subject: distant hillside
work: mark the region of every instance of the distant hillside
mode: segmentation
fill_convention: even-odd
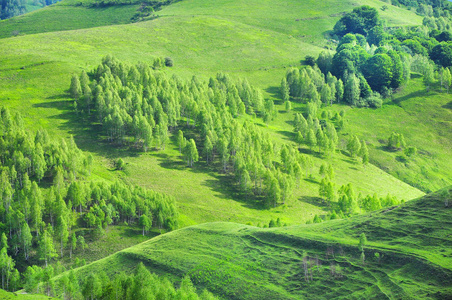
[[[348,219],[325,222],[321,224],[265,229],[230,223],[211,223],[190,227],[162,235],[76,270],[80,278],[101,269],[111,275],[121,271],[131,272],[138,262],[142,262],[153,272],[179,278],[187,274],[198,287],[207,288],[219,296],[230,299],[301,299],[316,295],[316,299],[333,299],[345,297],[349,299],[387,299],[444,299],[452,297],[452,236],[449,229],[452,224],[452,189],[449,188],[399,206]],[[368,241],[364,246],[365,262],[358,249],[358,240],[361,233],[365,233]],[[445,201],[449,201],[449,206],[445,207]]]

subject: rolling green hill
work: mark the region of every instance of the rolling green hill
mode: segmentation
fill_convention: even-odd
[[[292,112],[286,112],[279,95],[279,83],[289,67],[300,65],[306,55],[317,56],[323,49],[334,49],[337,43],[327,35],[342,15],[357,6],[366,4],[378,9],[387,26],[402,27],[422,24],[422,17],[413,12],[376,0],[332,0],[320,1],[278,0],[183,0],[166,6],[156,12],[157,18],[132,24],[132,19],[144,4],[134,1],[98,6],[91,0],[64,0],[60,3],[0,22],[0,104],[22,114],[28,129],[46,128],[53,137],[74,137],[79,148],[94,155],[94,164],[91,178],[95,180],[119,180],[149,188],[175,197],[179,205],[181,229],[155,237],[136,246],[146,238],[123,226],[108,229],[106,238],[86,238],[91,248],[73,255],[93,263],[76,269],[80,279],[95,271],[103,270],[112,276],[121,271],[130,273],[140,261],[153,272],[177,281],[187,274],[200,290],[205,288],[219,296],[230,299],[301,299],[306,298],[443,299],[452,297],[451,209],[444,207],[445,198],[450,198],[450,187],[424,197],[428,192],[452,185],[452,133],[450,97],[435,86],[427,93],[421,78],[417,75],[380,109],[357,108],[336,104],[325,109],[334,112],[345,111],[346,124],[340,135],[339,151],[327,159],[302,145],[299,151],[313,158],[312,176],[305,178],[294,193],[294,199],[284,205],[268,209],[250,203],[232,183],[232,178],[201,161],[189,169],[183,161],[174,134],[164,150],[141,152],[131,147],[118,147],[104,140],[98,126],[89,124],[88,117],[74,113],[68,90],[72,75],[91,71],[107,53],[124,62],[151,64],[156,57],[171,57],[175,66],[164,70],[170,78],[174,73],[184,80],[195,75],[204,82],[219,72],[230,74],[233,79],[247,78],[251,84],[263,90],[265,97],[274,101],[279,113],[275,120],[266,125],[261,119],[246,115],[239,119],[257,124],[279,147],[286,143],[294,144],[292,121],[296,112],[305,112],[307,104],[294,102]],[[326,216],[332,211],[319,196],[319,166],[326,161],[334,166],[336,187],[351,182],[358,193],[383,197],[389,194],[408,201],[402,205],[359,216],[309,225],[300,225],[312,220],[315,215]],[[352,133],[366,141],[369,147],[371,164],[364,166],[348,156],[344,146]],[[401,153],[388,151],[385,146],[391,131],[404,133],[408,146],[416,146],[419,152],[409,159]],[[263,225],[278,217],[290,226],[266,229],[242,224]],[[361,232],[367,236],[364,261],[357,246]],[[123,171],[116,170],[114,164],[119,157],[127,163]],[[74,263],[66,256],[63,262],[67,267]],[[0,291],[0,297],[17,297]],[[76,225],[78,232],[86,231]]]
[[[347,219],[330,221],[319,224],[263,229],[231,223],[210,223],[189,227],[162,235],[76,270],[78,276],[82,277],[102,269],[110,275],[121,271],[130,272],[141,261],[153,272],[179,278],[188,274],[198,287],[206,288],[218,295],[231,299],[297,299],[310,298],[313,294],[318,299],[346,298],[360,299],[364,298],[383,299],[445,299],[452,296],[452,254],[451,250],[452,238],[448,229],[451,225],[450,188],[406,203],[402,205]],[[364,263],[358,249],[358,236],[365,232],[368,241],[364,248],[365,258]],[[445,207],[446,198],[450,206]]]

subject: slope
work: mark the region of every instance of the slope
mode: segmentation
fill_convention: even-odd
[[[346,298],[401,299],[444,299],[452,296],[452,253],[450,248],[452,244],[451,227],[451,206],[445,207],[445,200],[452,201],[450,188],[406,203],[400,206],[344,220],[337,220],[311,225],[264,229],[230,223],[209,223],[190,227],[162,235],[76,270],[78,277],[87,276],[91,271],[104,270],[110,275],[121,271],[130,272],[141,261],[153,272],[179,278],[188,274],[197,286],[206,288],[218,295],[230,299],[303,299],[315,294],[318,299]],[[365,257],[364,262],[357,247],[358,237],[363,231],[369,240],[364,249]]]
[[[121,5],[102,7],[88,7],[80,5],[83,2],[65,1],[33,11],[29,13],[6,20],[0,21],[0,38],[5,38],[13,36],[66,30],[70,30],[95,27],[130,23],[132,18],[140,7],[140,4],[128,5]]]
[[[323,42],[320,32],[330,29],[339,16],[331,16],[335,6],[346,10],[352,5],[364,3],[380,5],[378,1],[343,2],[330,0],[328,6],[315,9],[315,1],[299,2],[293,1],[276,3],[265,1],[260,4],[258,12],[251,10],[258,2],[236,1],[221,1],[213,5],[211,1],[187,0],[167,6],[158,13],[162,16],[155,20],[141,23],[38,34],[3,39],[0,48],[2,52],[0,76],[0,97],[3,103],[22,112],[30,128],[44,127],[56,135],[66,136],[73,134],[79,147],[94,154],[97,162],[94,172],[95,176],[111,179],[119,178],[174,195],[178,199],[184,214],[182,224],[194,224],[208,221],[229,220],[244,223],[251,221],[255,224],[268,221],[274,217],[282,217],[284,222],[295,224],[304,222],[317,214],[325,214],[325,207],[317,200],[318,188],[316,182],[306,181],[303,188],[297,191],[296,200],[287,207],[270,210],[257,210],[239,201],[237,193],[223,184],[226,178],[209,173],[202,165],[192,170],[185,168],[179,157],[177,146],[173,144],[162,152],[152,152],[145,155],[112,148],[108,143],[98,143],[93,129],[81,124],[71,111],[71,103],[66,93],[71,74],[79,72],[81,68],[88,70],[97,64],[104,55],[109,53],[126,62],[150,62],[157,56],[171,56],[176,64],[171,71],[183,77],[190,77],[194,74],[203,79],[221,70],[235,76],[248,77],[251,82],[266,89],[275,85],[289,65],[297,65],[301,56],[319,53],[323,44],[303,37],[312,27],[321,31],[311,34]],[[339,156],[334,162],[339,184],[351,182],[364,194],[378,193],[382,197],[388,192],[406,201],[423,193],[372,166],[359,169],[345,157]],[[421,20],[413,14],[391,7],[392,23],[410,25]],[[285,133],[290,125],[284,123],[282,127],[270,125],[268,129],[277,142],[288,142]],[[111,172],[112,160],[122,156],[128,165],[127,173]],[[251,11],[249,18],[239,18],[243,11]],[[58,9],[64,10],[67,5],[63,1]],[[316,169],[320,164],[322,159],[315,159]],[[292,22],[296,26],[289,30],[288,22]],[[312,26],[314,21],[325,22],[319,25]],[[279,18],[269,19],[273,12]],[[296,22],[294,11],[301,19]],[[362,178],[367,178],[366,183],[362,184]],[[44,10],[35,14],[44,14]]]

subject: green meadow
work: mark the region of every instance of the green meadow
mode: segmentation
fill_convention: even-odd
[[[266,125],[262,119],[246,115],[239,119],[256,123],[279,146],[287,143],[295,145],[292,121],[295,113],[306,112],[306,104],[293,101],[291,112],[286,112],[279,93],[279,84],[289,67],[301,67],[307,55],[317,56],[323,50],[336,48],[336,42],[327,36],[343,14],[360,5],[376,7],[388,27],[420,26],[423,18],[414,12],[376,0],[277,1],[259,0],[181,0],[156,11],[157,18],[135,23],[131,21],[141,4],[94,7],[91,1],[64,1],[0,23],[0,104],[22,114],[27,128],[33,131],[43,127],[54,137],[69,138],[72,134],[78,147],[94,157],[91,179],[110,181],[118,180],[168,194],[176,199],[179,210],[179,230],[163,234],[157,229],[142,237],[140,228],[120,225],[107,227],[106,236],[99,239],[82,227],[75,229],[86,236],[89,248],[61,261],[66,268],[74,267],[74,259],[84,260],[89,264],[75,269],[80,278],[100,269],[111,275],[123,271],[130,274],[140,261],[153,272],[178,282],[187,274],[198,289],[206,288],[221,298],[236,299],[365,299],[444,299],[452,297],[452,274],[450,224],[450,209],[443,206],[452,182],[452,99],[436,85],[427,93],[420,74],[412,74],[412,79],[378,109],[358,108],[337,104],[321,109],[334,112],[345,111],[345,128],[339,132],[339,150],[331,157],[324,157],[302,144],[299,150],[313,159],[313,167],[294,192],[293,199],[276,208],[265,208],[251,202],[239,190],[231,176],[218,172],[219,167],[208,165],[202,159],[191,168],[184,163],[173,131],[164,150],[152,149],[145,153],[132,148],[109,143],[97,125],[90,125],[87,115],[75,115],[69,90],[72,75],[93,70],[108,53],[127,64],[152,63],[156,57],[172,57],[174,67],[164,69],[169,78],[174,74],[189,80],[194,74],[203,82],[220,72],[229,74],[234,80],[245,78],[263,91],[265,98],[273,100],[278,110],[278,117]],[[345,219],[305,225],[317,215],[326,218],[332,211],[319,196],[320,166],[327,161],[334,167],[336,188],[351,183],[358,194],[383,196],[390,194],[405,202],[399,206]],[[348,155],[345,144],[352,134],[367,142],[371,163],[365,166]],[[392,132],[402,133],[408,146],[416,146],[417,154],[408,158],[400,151],[387,151],[387,139]],[[367,238],[364,263],[357,248],[359,235],[364,232]],[[278,218],[288,226],[278,228],[261,228]],[[125,170],[116,170],[114,164],[119,157],[125,161]],[[0,299],[23,299],[0,290]]]

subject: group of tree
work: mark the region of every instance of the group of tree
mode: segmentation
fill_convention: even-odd
[[[97,68],[90,74],[91,80],[86,72],[73,77],[70,89],[76,103],[77,110],[83,110],[85,114],[94,114],[91,119],[101,123],[108,139],[124,144],[135,145],[146,151],[149,147],[162,148],[167,142],[170,131],[176,135],[179,149],[188,166],[193,167],[197,161],[203,160],[210,165],[219,165],[219,171],[231,175],[235,180],[238,189],[271,207],[290,200],[294,187],[300,183],[302,165],[306,164],[304,157],[296,151],[291,151],[290,157],[291,165],[277,163],[279,158],[277,145],[253,123],[237,119],[241,115],[248,114],[261,117],[265,122],[271,121],[276,115],[276,109],[272,100],[265,100],[261,91],[250,85],[246,79],[234,81],[226,74],[219,73],[207,82],[202,82],[193,76],[191,80],[185,81],[176,76],[169,78],[164,72],[160,72],[144,64],[130,66],[120,62],[108,55]]]
[[[1,0],[0,3],[0,20],[6,19],[19,15],[24,14],[26,11],[26,1],[24,0]]]
[[[143,264],[139,263],[132,274],[119,273],[114,276],[109,276],[103,271],[91,272],[82,277],[76,270],[67,271],[49,266],[45,268],[41,268],[37,266],[29,267],[25,273],[24,279],[25,283],[25,290],[29,293],[41,293],[49,296],[75,300],[88,299],[92,300],[99,299],[120,299],[127,300],[162,299],[176,299],[211,300],[218,299],[205,289],[200,294],[192,283],[188,276],[184,277],[181,282],[179,288],[175,289],[175,284],[165,277],[160,277],[149,272]]]
[[[26,13],[27,11],[27,6],[26,8],[27,1],[25,0],[0,0],[0,20],[11,18],[15,16],[21,15]],[[31,3],[35,6],[40,6],[44,7],[53,4],[61,0],[35,0]]]
[[[5,282],[4,289],[14,289],[18,287],[15,280],[14,259],[19,259],[26,264],[31,261],[41,261],[47,266],[57,257],[69,252],[70,257],[74,252],[86,249],[86,243],[83,236],[75,234],[76,226],[91,228],[96,236],[103,236],[108,225],[122,223],[143,226],[143,230],[147,231],[152,227],[169,230],[177,228],[178,213],[175,201],[172,197],[139,187],[134,187],[118,182],[110,183],[88,180],[93,158],[78,149],[73,138],[56,140],[51,139],[45,130],[38,130],[33,134],[25,129],[23,120],[19,114],[12,114],[7,108],[0,108],[0,230],[3,234],[0,263]],[[5,241],[9,235],[9,244]]]
[[[345,218],[345,217],[350,216],[363,212],[369,212],[381,209],[382,208],[398,205],[403,202],[397,199],[396,197],[389,194],[385,197],[378,197],[376,194],[363,196],[360,192],[357,196],[352,184],[343,185],[338,189],[336,189],[336,185],[330,172],[334,173],[330,165],[322,165],[320,170],[324,169],[324,175],[322,177],[319,188],[319,194],[321,198],[325,200],[327,205],[332,208],[332,213],[329,217],[329,219]],[[317,223],[324,221],[317,215],[312,222]]]
[[[289,101],[290,97],[320,104],[322,102],[326,105],[342,101],[354,106],[360,106],[381,107],[382,99],[391,95],[394,90],[410,80],[411,70],[423,74],[427,91],[437,78],[441,81],[441,88],[448,90],[451,84],[450,68],[452,64],[452,20],[448,11],[439,11],[431,16],[426,17],[422,26],[411,28],[389,28],[385,27],[376,9],[368,6],[361,6],[343,16],[336,24],[333,31],[340,41],[334,54],[329,51],[323,51],[317,59],[311,59],[308,67],[297,70],[289,70],[286,76],[286,80],[281,83],[281,93],[284,101]]]
[[[355,159],[359,157],[360,158],[363,165],[367,165],[369,162],[369,154],[366,142],[363,140],[360,141],[358,137],[355,135],[351,135],[348,141],[346,146],[350,156]]]
[[[305,143],[312,151],[316,146],[320,154],[322,149],[324,154],[334,154],[337,148],[339,140],[337,131],[343,128],[344,124],[344,111],[332,115],[328,112],[324,111],[321,116],[321,120],[317,118],[317,106],[311,102],[307,106],[306,119],[302,113],[295,113],[293,123],[296,136],[296,142],[299,144]]]
[[[408,8],[414,8],[418,14],[423,15],[437,14],[442,11],[446,11],[451,12],[452,8],[451,3],[447,0],[384,0],[384,2],[387,2],[393,5]]]

